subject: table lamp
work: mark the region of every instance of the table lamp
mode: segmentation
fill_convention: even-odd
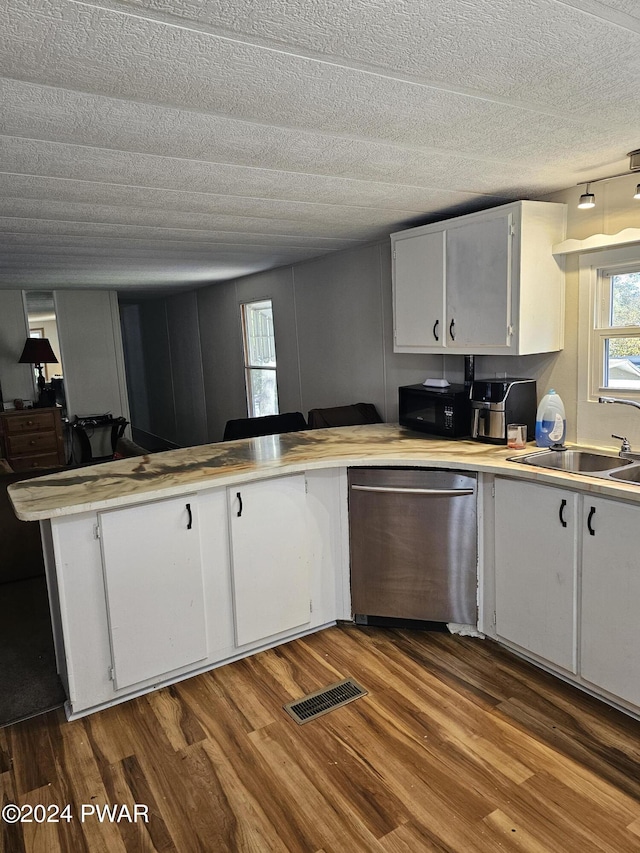
[[[43,373],[43,365],[46,363],[55,363],[58,361],[47,338],[27,338],[19,363],[28,363],[33,365],[39,372],[37,382],[39,393],[38,405],[48,405],[49,401],[45,392],[45,379]]]

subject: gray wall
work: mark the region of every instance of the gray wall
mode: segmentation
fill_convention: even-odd
[[[301,411],[306,416],[310,408],[347,404],[362,401],[375,403],[384,418],[387,410],[387,396],[385,392],[385,355],[383,349],[383,296],[381,287],[383,258],[389,263],[386,248],[377,244],[206,288],[198,292],[198,300],[210,441],[220,440],[227,419],[246,416],[240,307],[243,302],[268,297],[273,299],[280,412]]]
[[[190,292],[182,295],[158,299],[147,299],[137,303],[124,302],[121,306],[122,332],[131,402],[130,407],[133,428],[181,446],[190,446],[208,442],[207,432],[202,358],[196,292]]]
[[[374,403],[384,418],[385,413],[382,299],[380,280],[381,251],[378,244],[331,255],[297,266],[294,271],[296,309],[298,320],[300,370],[302,390],[302,402],[305,413],[311,408],[348,404],[361,401]]]
[[[32,367],[27,364],[17,364],[29,333],[23,299],[22,290],[0,290],[0,381],[4,401],[12,403],[15,398],[33,400],[36,394]]]
[[[330,254],[318,259],[206,288],[198,292],[198,296],[209,440],[220,440],[227,419],[247,416],[244,386],[240,308],[241,302],[266,297],[273,298],[280,411],[300,411],[306,416],[311,408],[345,405],[357,402],[373,402],[385,421],[397,421],[397,389],[399,385],[423,381],[427,375],[441,377],[447,369],[450,380],[459,381],[463,375],[463,358],[393,353],[392,324],[391,257],[388,241]]]
[[[208,430],[208,441],[216,441],[221,439],[226,420],[246,416],[246,403],[244,389],[240,319],[236,315],[235,284],[223,283],[198,291],[198,309],[205,399]]]
[[[300,379],[296,311],[292,266],[279,269],[208,287],[198,291],[198,307],[209,441],[221,440],[226,420],[248,416],[245,391],[242,334],[240,307],[242,303],[268,297],[273,301],[278,377],[279,408],[281,412],[302,410]]]
[[[384,420],[397,420],[397,385],[422,381],[427,375],[442,376],[445,368],[453,381],[462,379],[463,357],[422,356],[392,353],[392,310],[390,249],[387,241],[332,254],[323,258],[205,287],[196,292],[202,377],[201,389],[192,379],[197,359],[184,359],[179,367],[170,356],[166,316],[189,315],[180,328],[193,330],[193,310],[185,311],[185,303],[195,297],[193,293],[138,303],[139,328],[147,374],[152,363],[155,380],[164,386],[149,397],[151,431],[184,445],[178,438],[170,419],[179,407],[177,395],[206,411],[207,432],[202,441],[220,441],[227,420],[247,416],[244,377],[240,304],[267,297],[273,299],[280,411],[301,411],[306,416],[310,408],[344,405],[357,402],[374,402]],[[127,332],[126,348],[129,371],[132,367],[129,355],[132,332]]]
[[[150,424],[150,415],[146,374],[146,369],[143,350],[140,344],[141,314],[141,305],[122,303],[120,307],[120,314],[125,362],[129,395],[129,403],[132,423],[136,424],[139,429],[148,431]]]
[[[172,388],[175,402],[176,436],[174,441],[181,446],[188,446],[206,443],[208,439],[207,432],[203,374],[196,293],[192,292],[183,296],[170,297],[167,301],[167,320],[171,366]]]

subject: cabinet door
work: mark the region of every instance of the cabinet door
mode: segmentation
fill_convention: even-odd
[[[207,646],[197,498],[192,495],[99,514],[99,522],[115,688],[120,689],[163,674],[206,658]]]
[[[447,229],[446,244],[446,348],[481,354],[483,348],[507,347],[510,342],[511,312],[511,235],[512,213],[504,213]]]
[[[426,348],[436,350],[443,346],[444,336],[443,322],[444,302],[444,231],[394,240],[393,248],[394,314],[394,345],[397,351],[422,351]]]
[[[231,535],[232,573],[236,644],[240,646],[310,623],[310,566],[307,521],[305,477],[300,475],[263,481],[229,489],[228,494]]]
[[[496,478],[495,485],[495,528],[496,633],[501,637],[571,672],[576,673],[576,611],[577,605],[576,582],[576,524],[577,496],[562,489]]]
[[[640,619],[640,506],[633,504],[627,504],[613,500],[585,497],[584,505],[582,580],[581,677],[620,698],[640,707],[640,656],[638,652]]]

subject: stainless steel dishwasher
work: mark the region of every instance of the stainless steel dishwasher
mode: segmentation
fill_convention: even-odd
[[[476,589],[477,543],[476,475],[452,471],[398,468],[349,468],[349,512],[352,610],[358,622],[366,622],[368,617],[386,617],[447,623],[477,624]]]

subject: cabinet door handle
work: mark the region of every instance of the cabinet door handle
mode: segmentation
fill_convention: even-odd
[[[590,535],[595,535],[595,531],[591,523],[594,515],[596,511],[596,508],[592,506],[590,509],[588,516],[587,523],[588,530]]]
[[[450,325],[449,329],[451,340],[455,340],[454,328],[455,326],[455,319],[452,319]]]
[[[192,523],[193,519],[191,507],[190,503],[186,503],[186,508],[188,515],[188,521],[187,528],[188,530],[192,529]]]
[[[239,502],[239,508],[237,513],[237,517],[241,517],[243,509],[243,503],[242,499],[241,492],[237,491],[237,498]]]
[[[434,324],[433,329],[433,335],[436,341],[440,340],[437,333],[437,329],[439,325],[439,319],[437,319]]]
[[[562,499],[560,506],[559,513],[559,519],[562,527],[567,528],[567,522],[564,517],[564,510],[567,504],[566,499]]]

